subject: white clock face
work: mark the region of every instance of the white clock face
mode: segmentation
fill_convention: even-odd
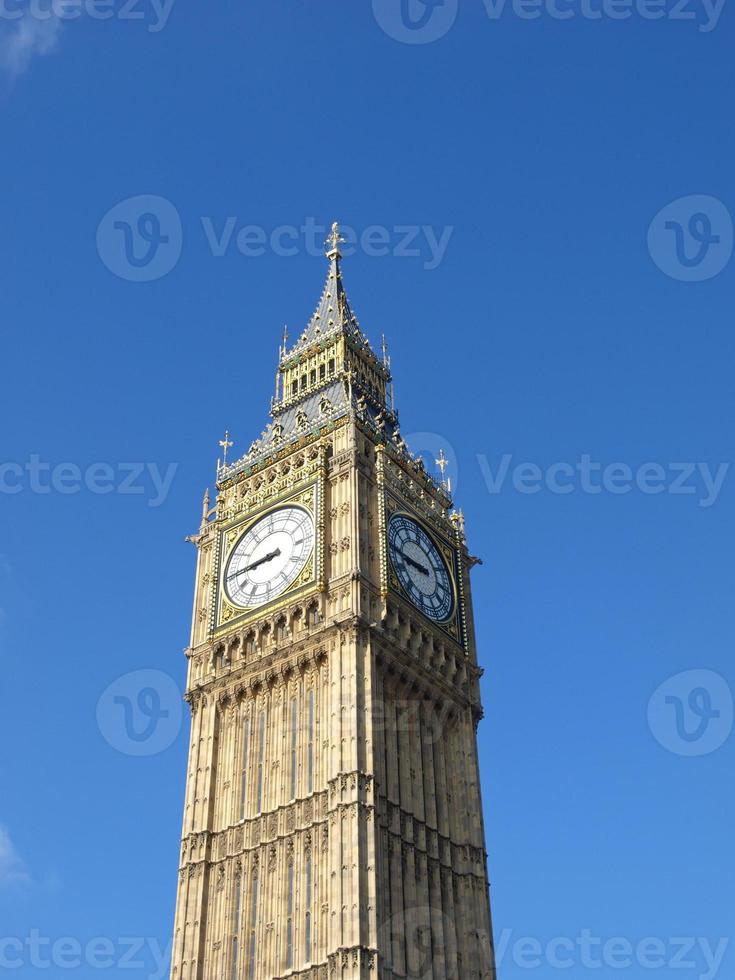
[[[226,594],[232,603],[240,607],[251,608],[272,601],[291,586],[307,563],[314,547],[314,524],[311,515],[301,507],[285,506],[266,515],[252,525],[235,546],[226,565],[224,581]]]
[[[411,600],[427,618],[442,623],[451,617],[454,606],[454,592],[451,577],[444,558],[435,544],[423,528],[415,521],[403,514],[396,514],[390,520],[388,528],[388,539],[390,559],[398,579]]]

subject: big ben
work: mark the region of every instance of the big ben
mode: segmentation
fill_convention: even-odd
[[[316,980],[490,978],[495,976],[476,734],[482,711],[469,578],[472,565],[462,515],[454,510],[448,483],[433,475],[402,439],[387,354],[377,357],[349,305],[342,279],[339,229],[335,224],[327,243],[328,276],[316,310],[301,335],[281,345],[270,422],[241,459],[225,460],[218,468],[215,500],[206,495],[196,545],[198,554],[186,697],[192,714],[172,964],[173,980],[267,980],[292,976]]]

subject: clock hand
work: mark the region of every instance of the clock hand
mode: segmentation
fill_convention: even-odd
[[[244,571],[249,571],[254,569],[280,555],[281,553],[280,547],[269,553],[262,558],[254,562],[250,565],[245,568]]]
[[[402,551],[400,553],[404,559],[421,573],[428,576],[430,573],[429,569],[425,566],[412,559],[406,552]]]
[[[271,551],[266,555],[244,568],[243,569],[244,572],[251,572],[254,568],[258,568],[263,565],[268,561],[271,561],[279,556],[281,552],[281,548],[276,548],[276,551]]]
[[[227,576],[228,581],[236,576],[245,572],[250,571],[258,567],[262,564],[273,559],[281,554],[280,549],[276,549],[263,557],[247,566],[236,571]]]

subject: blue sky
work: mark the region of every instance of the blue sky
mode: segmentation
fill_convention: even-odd
[[[175,685],[183,686],[195,558],[190,544],[226,426],[242,453],[265,425],[282,326],[300,331],[318,299],[326,264],[310,245],[311,228],[339,219],[356,230],[359,245],[343,265],[350,300],[370,338],[389,337],[403,432],[418,450],[448,452],[472,550],[484,559],[473,578],[486,716],[479,733],[495,923],[503,978],[603,975],[725,977],[732,973],[733,684],[733,318],[733,13],[706,4],[567,2],[504,6],[472,0],[434,10],[390,0],[191,4],[84,5],[74,20],[6,0],[0,16],[2,383],[0,654],[5,681],[1,727],[0,935],[15,976],[96,977],[102,961],[115,976],[154,977],[172,927],[186,750],[186,717],[179,723]],[[143,669],[170,712],[146,756],[109,726],[114,696],[134,696],[126,675]],[[33,936],[73,944],[53,956]],[[583,937],[624,943],[603,954]]]

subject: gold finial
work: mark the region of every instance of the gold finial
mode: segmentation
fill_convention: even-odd
[[[234,444],[229,437],[229,432],[227,429],[224,436],[224,439],[219,441],[219,446],[222,447],[224,459],[223,460],[223,465],[227,465],[227,459],[228,451]]]
[[[338,246],[346,241],[340,233],[339,228],[339,224],[336,220],[332,225],[330,233],[325,242],[325,246],[331,246],[326,253],[328,259],[341,258],[341,253]]]
[[[462,509],[458,511],[454,510],[450,516],[450,519],[455,527],[463,538],[465,534],[465,519]],[[472,563],[482,563],[480,559],[474,559]]]
[[[442,447],[438,457],[435,461],[436,465],[440,468],[442,479],[442,483],[446,488],[448,492],[451,492],[451,482],[450,478],[445,478],[445,468],[449,465],[449,461],[444,452]]]

